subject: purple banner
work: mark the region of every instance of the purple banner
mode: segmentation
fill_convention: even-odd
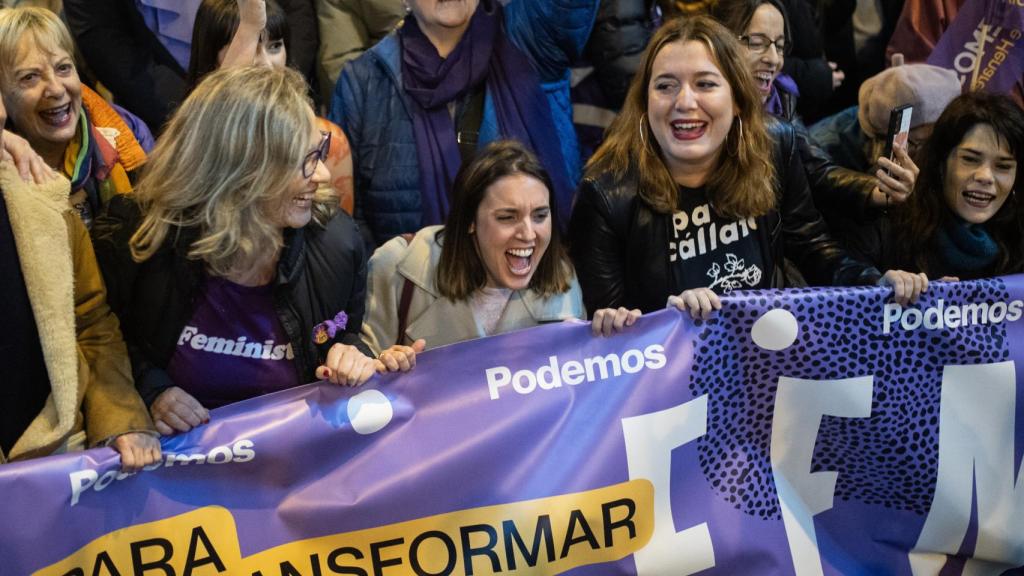
[[[1024,46],[1020,40],[1024,31],[1024,0],[966,0],[928,58],[926,63],[957,71],[964,91],[982,90],[997,93],[1009,93],[1024,77]]]
[[[207,426],[163,441],[164,461],[136,475],[121,476],[114,451],[105,448],[0,467],[0,491],[7,505],[0,537],[0,573],[13,575],[258,576],[540,574],[606,575],[761,574],[897,575],[1024,574],[1024,390],[1015,368],[1024,357],[1024,276],[934,285],[917,305],[901,309],[880,289],[829,289],[749,292],[726,298],[716,319],[695,323],[674,309],[650,314],[618,336],[597,339],[579,322],[550,325],[426,352],[410,374],[379,377],[358,390],[311,384],[215,410]]]

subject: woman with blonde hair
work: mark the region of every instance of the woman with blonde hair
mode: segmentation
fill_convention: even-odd
[[[74,46],[70,33],[57,15],[43,8],[23,7],[0,11],[0,89],[7,104],[9,130],[26,140],[42,157],[48,166],[71,180],[71,202],[88,227],[113,196],[131,192],[138,171],[145,162],[147,152],[153,147],[153,137],[144,122],[124,109],[109,103],[81,83],[74,60]]]
[[[928,286],[925,277],[891,270],[885,274],[850,257],[833,241],[813,204],[791,126],[778,123],[766,127],[760,97],[735,35],[709,17],[697,16],[668,21],[652,38],[621,112],[586,170],[571,222],[572,254],[588,310],[624,306],[650,312],[668,302],[704,318],[720,306],[718,295],[740,289],[785,287],[784,260],[791,259],[810,282],[823,285],[892,284],[897,302],[913,301]]]
[[[133,199],[117,199],[96,227],[96,250],[109,288],[111,304],[122,320],[138,387],[161,434],[187,430],[207,420],[209,408],[309,382],[318,376],[339,384],[360,385],[385,364],[371,357],[359,338],[363,316],[366,273],[364,248],[352,219],[345,213],[330,214],[317,202],[316,189],[329,178],[322,162],[330,137],[318,131],[302,77],[289,69],[246,67],[215,71],[189,96],[169,122]],[[414,353],[410,347],[392,347],[382,353],[388,364],[407,368]]]
[[[274,0],[202,0],[196,14],[192,37],[191,54],[187,78],[190,91],[209,73],[220,68],[239,65],[252,65],[283,67],[289,64],[289,24],[284,11]],[[352,175],[352,161],[348,140],[339,126],[322,117],[317,117],[318,129],[331,133],[331,144],[324,162],[331,176],[329,184],[337,196],[339,206],[351,215],[353,204]]]

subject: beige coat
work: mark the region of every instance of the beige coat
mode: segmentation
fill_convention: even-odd
[[[476,320],[469,302],[455,302],[440,296],[435,284],[436,268],[442,248],[435,238],[441,226],[423,228],[408,244],[402,236],[394,238],[379,248],[369,262],[366,314],[363,325],[363,339],[376,355],[396,342],[398,329],[398,308],[405,279],[409,279],[414,287],[406,320],[407,326],[405,333],[409,343],[422,337],[430,348],[487,336]],[[574,276],[569,292],[544,298],[529,290],[514,291],[498,323],[496,334],[535,326],[541,323],[575,318],[586,319],[580,287]]]
[[[7,207],[23,275],[41,342],[43,356],[50,379],[51,393],[41,412],[31,423],[7,456],[0,451],[0,462],[32,458],[103,443],[125,432],[154,430],[145,407],[133,386],[127,353],[116,318],[106,303],[106,293],[86,229],[68,203],[69,183],[62,178],[41,186],[24,183],[8,161],[0,164],[0,190]]]
[[[358,57],[394,29],[405,15],[404,0],[315,0],[320,36],[318,75],[324,102],[329,104],[340,73],[344,65]]]

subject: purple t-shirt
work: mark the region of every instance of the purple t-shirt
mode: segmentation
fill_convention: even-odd
[[[204,407],[212,408],[268,393],[301,385],[293,362],[294,354],[287,335],[275,311],[273,297],[273,284],[257,287],[242,286],[218,277],[207,276],[198,296],[195,312],[182,331],[167,369],[171,379],[176,385],[196,398]]]

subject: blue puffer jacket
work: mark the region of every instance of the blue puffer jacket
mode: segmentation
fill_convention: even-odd
[[[397,235],[422,228],[418,162],[413,129],[412,104],[402,89],[400,41],[394,32],[343,69],[332,97],[329,118],[343,128],[350,141],[354,168],[355,207],[354,214],[373,247]],[[526,55],[538,73],[554,118],[553,137],[559,138],[567,172],[574,186],[578,181],[581,169],[569,98],[569,64],[580,56],[590,31],[598,4],[597,0],[513,0],[504,7],[505,29],[512,43]],[[485,97],[484,113],[480,133],[480,146],[500,136],[492,100],[489,94]]]

